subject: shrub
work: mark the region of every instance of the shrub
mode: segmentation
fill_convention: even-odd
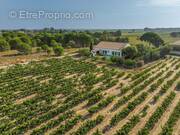
[[[124,67],[127,68],[135,68],[136,64],[135,60],[128,59],[124,61]]]
[[[71,40],[72,41],[69,41],[66,45],[67,48],[75,47],[76,44],[75,41]]]
[[[84,56],[89,57],[91,54],[89,50],[90,49],[79,49],[79,52],[80,56]]]
[[[41,48],[43,49],[41,50],[47,51],[49,47],[47,44],[44,44]]]
[[[155,51],[151,53],[151,56],[153,57],[151,57],[153,61],[156,60],[160,59],[160,51],[159,50],[155,50]]]
[[[117,65],[121,65],[120,66],[124,64],[124,58],[118,58],[117,61]]]
[[[90,114],[96,113],[97,112],[107,106],[113,101],[115,97],[114,96],[110,96],[100,102],[96,105],[89,108],[88,111]]]
[[[138,116],[133,116],[121,129],[117,131],[115,135],[125,135],[129,134],[130,130],[131,131],[133,127],[135,127],[136,124],[140,121],[140,117],[137,115]]]
[[[57,45],[53,47],[53,52],[54,50],[55,55],[60,56],[63,54],[64,50],[65,49],[61,46]]]
[[[25,43],[21,43],[18,47],[17,50],[22,54],[26,54],[26,55],[30,53],[31,53],[31,46],[29,46],[29,45]]]
[[[128,43],[129,41],[128,37],[118,37],[114,40],[117,42],[119,42]]]
[[[113,56],[110,58],[111,62],[116,63],[118,58],[119,57]]]
[[[162,46],[160,49],[160,56],[163,57],[164,57],[170,53],[171,49],[171,47],[167,45],[166,46]]]
[[[75,133],[74,131],[74,135],[86,135],[88,131],[89,131],[93,128],[97,126],[99,124],[104,120],[104,116],[100,115],[99,115],[95,118],[97,119],[91,120],[87,120]]]
[[[47,54],[50,55],[51,55],[53,51],[51,47],[50,46],[47,50]]]
[[[50,46],[55,47],[53,46],[58,46],[58,44],[55,40],[51,40]]]
[[[39,47],[37,49],[36,47],[36,52],[39,53],[40,53],[42,49]]]
[[[6,40],[2,40],[4,39],[0,40],[0,51],[3,51],[10,50],[10,47],[7,41],[6,43]]]
[[[138,51],[136,47],[134,46],[129,46],[127,47],[122,50],[123,54],[125,57],[125,58],[130,59],[132,59],[136,57],[138,53]]]
[[[87,105],[92,105],[96,103],[102,99],[104,97],[100,94],[96,94],[98,95],[95,95],[89,99]]]
[[[123,65],[124,61],[124,58],[112,56],[111,59],[112,62],[119,66]]]
[[[106,60],[107,59],[104,55],[102,58],[102,60]]]
[[[154,49],[152,50],[144,56],[144,59],[145,63],[150,62],[156,60],[158,60],[160,57],[160,53],[159,49]]]
[[[22,42],[18,37],[16,37],[12,39],[9,41],[9,43],[11,47],[11,49],[18,49],[18,45],[19,47]]]

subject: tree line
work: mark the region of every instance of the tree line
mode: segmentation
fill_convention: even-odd
[[[128,37],[122,37],[122,33],[121,30],[113,31],[100,31],[102,32],[94,31],[96,32],[88,31],[75,31],[57,30],[52,28],[48,29],[47,28],[43,30],[26,30],[6,31],[2,31],[0,37],[0,51],[13,50],[17,50],[21,54],[27,54],[31,53],[32,48],[35,47],[37,48],[37,52],[45,51],[48,55],[54,52],[57,55],[62,55],[64,48],[79,48],[90,47],[90,50],[94,47],[92,46],[97,44],[101,41],[121,42],[128,43],[129,41]],[[135,64],[134,60],[143,60],[147,62],[159,59],[159,58],[164,56],[169,53],[170,49],[158,34],[150,32],[147,32],[140,37],[138,40],[145,41],[140,44],[134,45],[127,47],[123,50],[124,58],[128,60],[124,64],[131,67]],[[120,65],[124,63],[123,59],[116,58],[112,58],[112,62],[113,61]],[[90,55],[90,51],[81,51],[86,56]],[[139,64],[141,65],[141,61]]]
[[[127,39],[122,39],[118,38],[121,36],[121,32],[122,31],[118,30],[114,32],[109,32],[105,31],[103,32],[75,31],[56,30],[52,28],[49,29],[47,28],[43,30],[27,30],[21,29],[23,30],[5,31],[1,31],[0,38],[0,51],[13,50],[17,50],[21,53],[26,54],[30,53],[32,47],[39,47],[48,53],[52,52],[52,48],[56,53],[58,49],[59,50],[58,52],[64,48],[77,48],[88,47],[92,45],[92,44],[96,44],[103,40],[109,41],[113,37],[117,37],[117,39],[115,40],[127,42]],[[40,51],[40,49],[37,50]]]

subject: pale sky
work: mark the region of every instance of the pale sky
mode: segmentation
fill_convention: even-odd
[[[38,29],[46,27],[64,28],[81,29],[81,28],[88,29],[126,29],[150,27],[154,28],[157,27],[180,27],[180,0],[0,0],[0,29],[30,28]],[[22,19],[15,17],[14,18],[10,17],[11,12],[19,14],[20,11],[24,11],[33,12],[43,11],[53,13],[57,12],[70,13],[74,14],[75,13],[80,13],[84,12],[93,14],[93,17],[89,19],[66,19],[60,20],[62,19],[57,20],[46,18],[26,19]]]

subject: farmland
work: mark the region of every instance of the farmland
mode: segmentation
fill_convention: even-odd
[[[146,44],[146,42],[143,42],[138,39],[143,35],[144,32],[136,32],[134,33],[122,33],[123,38],[124,37],[128,37],[130,45],[131,44],[138,44],[142,43]],[[170,33],[166,32],[158,32],[158,33],[165,42],[165,43],[170,44],[175,42],[176,41],[180,40],[180,38],[178,37],[174,37],[170,36]]]
[[[16,135],[22,134],[29,135],[65,135],[98,135],[102,134],[111,135],[149,135],[167,135],[171,134],[178,135],[180,132],[179,121],[180,123],[180,92],[175,88],[180,80],[180,59],[175,57],[166,58],[155,62],[138,71],[129,74],[129,72],[100,65],[98,65],[94,62],[85,60],[76,60],[68,56],[63,58],[53,58],[46,60],[28,62],[28,64],[18,64],[0,70],[0,134],[5,135],[11,134]]]

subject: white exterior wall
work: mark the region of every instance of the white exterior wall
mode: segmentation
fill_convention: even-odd
[[[100,49],[98,50],[101,55],[106,56],[115,56],[122,57],[122,51],[120,50],[116,50],[104,49]],[[120,55],[113,55],[113,52],[120,53]],[[106,55],[102,52],[105,51],[107,51],[107,54]]]

